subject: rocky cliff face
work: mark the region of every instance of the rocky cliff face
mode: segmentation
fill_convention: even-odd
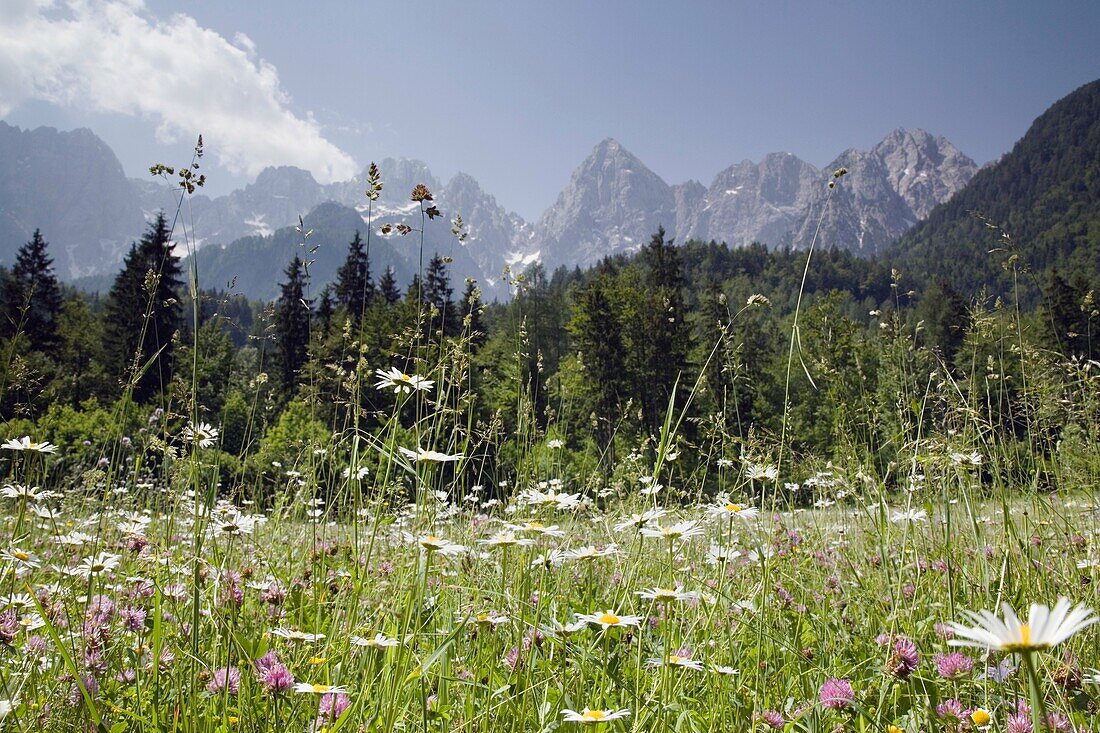
[[[127,246],[142,233],[144,222],[137,197],[112,150],[88,129],[60,132],[52,128],[25,130],[0,122],[0,264],[10,266],[19,247],[39,228],[48,242],[56,271],[65,279],[92,272],[103,262],[119,262]]]
[[[700,205],[680,227],[677,233],[684,239],[691,239],[724,241],[731,246],[738,247],[755,242],[781,244],[787,241],[792,230],[801,224],[814,182],[820,180],[820,171],[789,153],[768,154],[760,163],[745,161],[731,166],[718,174]]]
[[[965,184],[977,170],[973,162],[942,137],[897,129],[869,151],[848,150],[822,170],[788,153],[770,153],[758,163],[746,160],[721,170],[707,190],[695,181],[670,187],[614,140],[604,140],[575,171],[569,184],[535,227],[533,241],[545,263],[590,265],[611,254],[630,251],[644,243],[660,223],[680,242],[692,239],[720,241],[736,247],[758,242],[774,246],[809,247],[817,230],[817,244],[871,254],[881,250]],[[833,170],[843,166],[850,172],[831,195],[827,186]]]
[[[828,180],[831,171],[845,166],[849,171],[832,194],[818,237],[818,244],[870,254],[881,251],[928,214],[934,206],[946,200],[969,181],[977,170],[976,164],[943,138],[935,138],[920,129],[912,132],[898,129],[869,151],[847,150],[827,166],[819,180]],[[795,247],[809,247],[822,210],[831,195],[828,187],[818,184],[810,190],[810,202],[802,223],[791,242]]]
[[[661,225],[672,233],[676,225],[676,198],[671,187],[612,138],[601,142],[574,172],[570,181],[553,206],[546,211],[536,226],[534,242],[539,252],[539,258],[549,271],[560,265],[590,266],[606,256],[637,250]]]

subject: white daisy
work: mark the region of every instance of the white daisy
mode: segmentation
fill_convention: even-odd
[[[416,375],[408,375],[392,366],[388,371],[376,370],[375,374],[379,378],[375,385],[376,389],[381,390],[393,389],[394,394],[402,393],[409,394],[414,390],[428,392],[434,387],[434,381],[425,379]]]
[[[1004,620],[998,619],[992,611],[984,610],[977,613],[963,611],[975,625],[969,626],[957,623],[948,624],[957,636],[947,642],[952,646],[967,646],[1011,652],[1026,652],[1048,649],[1060,643],[1079,631],[1100,620],[1092,610],[1082,605],[1071,608],[1069,599],[1061,596],[1053,609],[1041,604],[1030,605],[1027,623],[1021,623],[1015,612],[1007,602],[1002,604]]]
[[[564,721],[569,722],[578,722],[586,725],[590,725],[607,722],[627,717],[630,715],[630,711],[626,709],[612,710],[592,709],[585,707],[580,713],[570,709],[564,709],[562,713]]]

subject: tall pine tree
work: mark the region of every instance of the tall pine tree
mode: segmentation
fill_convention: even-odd
[[[4,336],[11,337],[17,330],[26,336],[32,349],[51,355],[56,355],[59,343],[58,321],[62,307],[62,297],[59,285],[52,266],[53,262],[47,253],[47,244],[37,228],[31,240],[19,249],[14,267],[4,280],[2,296],[4,317],[2,327]]]
[[[124,261],[123,269],[116,278],[106,304],[104,338],[107,361],[112,374],[133,383],[133,398],[139,402],[146,401],[171,382],[173,362],[173,337],[181,324],[179,293],[181,267],[176,256],[167,221],[163,213],[159,213],[141,240],[132,246]]]
[[[400,288],[397,282],[395,272],[392,267],[387,267],[380,280],[379,287],[380,295],[388,305],[393,305],[401,301],[402,295]]]
[[[450,284],[446,261],[437,253],[431,258],[425,276],[423,297],[425,302],[432,310],[432,317],[429,324],[429,333],[433,335],[438,333],[440,337],[454,335],[459,332],[461,325],[455,315],[455,305],[453,299],[453,289]]]
[[[299,373],[307,361],[310,336],[310,321],[312,314],[311,302],[305,298],[306,278],[304,265],[301,259],[296,255],[284,272],[287,279],[280,285],[281,293],[276,305],[275,323],[277,344],[276,349],[283,388],[289,392],[297,383]]]
[[[373,303],[374,293],[374,286],[371,279],[369,256],[369,252],[364,249],[364,245],[358,229],[349,245],[348,255],[344,263],[338,270],[335,292],[338,303],[346,309],[348,314],[356,325],[360,324],[364,311]]]

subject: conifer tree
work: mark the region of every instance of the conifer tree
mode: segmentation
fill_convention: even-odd
[[[395,270],[391,267],[387,267],[383,274],[379,284],[379,291],[386,304],[391,305],[398,303],[402,299],[402,295],[396,279]]]
[[[648,365],[638,382],[646,385],[640,395],[650,431],[656,429],[660,424],[678,378],[687,365],[690,342],[690,334],[685,321],[686,311],[683,296],[684,279],[678,251],[671,240],[666,242],[664,228],[660,226],[647,245],[643,247],[641,259],[646,268],[646,283],[649,294],[646,318],[650,335],[646,343],[636,345],[649,353],[637,363]]]
[[[431,258],[426,272],[423,297],[426,304],[431,307],[434,314],[430,322],[429,331],[432,335],[439,332],[441,336],[455,335],[460,325],[455,315],[455,305],[453,299],[453,289],[450,284],[449,276],[444,258],[437,253]]]
[[[26,336],[32,349],[51,355],[55,355],[59,344],[58,321],[62,307],[62,297],[59,285],[52,266],[53,262],[47,253],[47,244],[37,228],[31,240],[19,249],[14,266],[4,279],[2,292],[4,316],[2,327],[3,335],[10,337],[18,330]]]
[[[483,316],[484,306],[481,300],[481,291],[475,279],[467,278],[460,305],[464,331],[469,337],[471,350],[477,352],[487,339],[487,332]]]
[[[171,382],[173,361],[173,337],[181,324],[179,293],[181,268],[176,256],[166,217],[160,212],[139,242],[132,245],[108,297],[105,313],[105,351],[111,374],[126,380],[136,379],[133,383],[133,398],[139,402],[146,401]]]
[[[335,293],[338,303],[344,307],[356,325],[360,324],[364,312],[371,304],[375,294],[370,272],[369,253],[364,250],[364,245],[358,229],[350,243],[347,258],[338,271]]]
[[[593,414],[597,417],[595,436],[600,446],[609,446],[614,432],[613,416],[617,414],[627,389],[626,356],[619,320],[610,295],[614,282],[613,276],[605,273],[595,277],[577,292],[575,307],[569,327],[575,346],[595,394]]]
[[[287,280],[280,285],[281,295],[277,302],[275,318],[276,350],[282,383],[285,390],[289,391],[296,385],[300,371],[307,361],[310,336],[310,321],[312,314],[312,304],[305,298],[306,282],[305,269],[302,260],[296,255],[284,272]]]
[[[332,320],[336,310],[336,303],[333,297],[333,290],[330,285],[326,285],[322,290],[319,299],[316,315],[322,337],[327,336],[331,329],[332,324]]]

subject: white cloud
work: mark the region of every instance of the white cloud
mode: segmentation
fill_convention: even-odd
[[[358,171],[352,157],[324,138],[319,125],[308,112],[304,117],[291,112],[289,96],[281,89],[276,68],[259,57],[254,41],[239,32],[231,41],[180,13],[164,21],[150,17],[141,0],[0,0],[0,117],[27,100],[36,99],[67,106],[145,117],[157,123],[157,138],[167,141],[190,140],[201,131],[208,153],[232,172],[254,175],[268,165],[295,165],[311,171],[322,183],[350,178]]]

